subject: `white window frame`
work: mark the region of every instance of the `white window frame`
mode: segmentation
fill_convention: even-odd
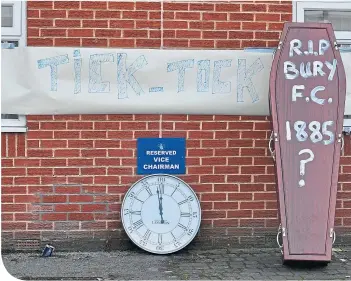
[[[322,0],[314,1],[298,0],[294,0],[293,7],[293,20],[296,22],[304,22],[304,10],[340,10],[351,11],[351,0],[328,0],[330,1]],[[335,35],[338,43],[351,43],[351,31],[335,31]]]
[[[24,1],[10,1],[4,0],[6,1],[1,1],[1,6],[12,6],[13,8],[13,26],[11,27],[1,27],[1,35],[4,36],[21,36],[21,35],[23,31],[23,27],[22,20],[23,22],[22,15],[22,6],[24,5]]]
[[[16,119],[1,119],[1,132],[25,132],[27,131],[26,122],[26,117],[23,115],[16,115],[19,117]]]
[[[9,5],[13,6],[13,27],[1,27],[1,41],[10,42],[18,42],[18,46],[26,46],[26,1],[14,1],[2,0],[0,5],[5,6]],[[1,119],[1,132],[27,132],[26,117],[23,115],[17,115],[18,118],[14,119]]]

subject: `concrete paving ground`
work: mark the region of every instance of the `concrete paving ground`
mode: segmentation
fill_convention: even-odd
[[[56,252],[51,258],[41,258],[40,254],[30,253],[15,253],[2,255],[3,262],[9,273],[19,279],[26,280],[159,280],[231,280],[235,279],[248,280],[269,280],[351,280],[351,248],[339,248],[334,251],[332,262],[325,266],[300,264],[287,266],[282,264],[281,255],[278,249],[253,249],[189,250],[184,250],[175,254],[165,256],[149,254],[140,250],[105,252]]]

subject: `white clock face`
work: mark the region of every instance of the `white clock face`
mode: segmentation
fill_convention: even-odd
[[[196,235],[200,226],[201,218],[201,207],[196,195],[192,189],[182,180],[174,176],[158,174],[144,177],[138,181],[129,189],[124,198],[121,210],[122,223],[126,232],[131,240],[138,246],[146,251],[158,254],[165,254],[175,252],[183,248],[191,242]]]

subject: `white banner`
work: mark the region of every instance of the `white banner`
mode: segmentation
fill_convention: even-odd
[[[2,62],[1,109],[4,114],[165,114],[212,114],[235,115],[270,115],[268,98],[270,69],[272,61],[272,53],[256,53],[239,50],[166,50],[130,49],[27,47],[28,48],[2,49]],[[348,81],[345,114],[351,116],[351,53],[341,53]]]

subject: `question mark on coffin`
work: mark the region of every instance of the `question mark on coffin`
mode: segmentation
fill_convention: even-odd
[[[304,149],[299,152],[299,155],[306,153],[308,153],[310,155],[309,158],[308,158],[304,160],[300,160],[300,175],[303,176],[305,175],[305,167],[306,163],[313,161],[314,157],[314,153],[309,149]],[[301,187],[305,186],[305,182],[302,178],[299,182],[299,187]]]

